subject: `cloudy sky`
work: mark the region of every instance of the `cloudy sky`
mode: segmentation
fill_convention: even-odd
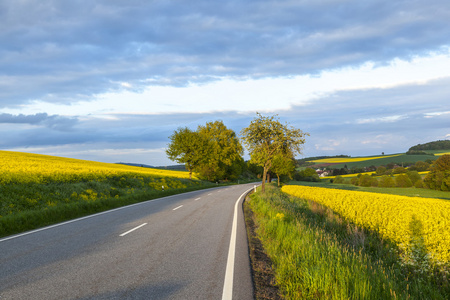
[[[130,162],[158,165],[174,164],[165,155],[168,138],[177,128],[187,126],[193,129],[210,121],[223,120],[226,126],[238,133],[260,112],[264,115],[278,115],[281,120],[310,134],[304,146],[304,156],[347,154],[353,156],[405,152],[412,145],[442,139],[450,139],[450,3],[446,0],[363,0],[210,1],[82,0],[1,0],[0,8],[0,149],[38,153],[108,162]]]

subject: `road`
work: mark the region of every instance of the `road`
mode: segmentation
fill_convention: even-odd
[[[248,184],[197,191],[153,200],[60,224],[22,235],[11,236],[0,240],[0,299],[46,299],[217,299],[254,299],[245,227],[240,196],[246,191],[252,188],[254,184]],[[236,219],[236,237],[232,238],[233,218]],[[235,206],[238,212],[235,218]]]

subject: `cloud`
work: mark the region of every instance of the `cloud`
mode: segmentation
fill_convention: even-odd
[[[185,86],[192,83],[200,83],[227,78],[243,79],[318,74],[324,70],[361,65],[369,61],[382,65],[396,58],[411,59],[418,55],[426,55],[432,52],[448,52],[448,38],[447,25],[450,18],[450,9],[444,0],[416,1],[372,1],[368,2],[340,1],[278,1],[212,2],[204,0],[184,2],[174,1],[94,1],[64,2],[52,0],[42,0],[38,4],[30,0],[21,1],[5,0],[1,5],[2,28],[0,32],[0,75],[1,107],[12,107],[35,100],[57,103],[71,103],[91,100],[98,94],[128,90],[139,92],[151,85]]]
[[[67,117],[56,115],[49,115],[46,113],[39,113],[32,115],[25,115],[23,114],[15,115],[4,113],[0,115],[0,124],[19,124],[40,125],[59,130],[66,130],[74,126],[78,121],[75,117]]]

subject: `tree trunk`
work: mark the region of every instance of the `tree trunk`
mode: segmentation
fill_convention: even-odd
[[[261,192],[264,193],[265,193],[265,185],[267,174],[268,168],[266,167],[264,167],[263,175],[262,177],[262,181]]]
[[[280,187],[280,176],[277,174],[278,187]]]

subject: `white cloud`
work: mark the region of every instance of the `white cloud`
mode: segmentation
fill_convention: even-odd
[[[367,63],[357,68],[347,68],[325,71],[316,76],[302,76],[256,79],[236,79],[229,77],[205,84],[194,84],[184,87],[162,86],[150,86],[140,93],[127,90],[115,93],[106,93],[97,95],[94,100],[80,102],[70,105],[54,104],[37,101],[19,109],[10,109],[4,111],[12,113],[24,112],[33,113],[44,111],[50,114],[60,114],[64,111],[69,115],[100,115],[120,113],[143,113],[150,114],[173,113],[200,113],[226,111],[253,112],[270,112],[289,109],[294,105],[299,106],[339,91],[374,89],[386,89],[409,84],[423,84],[439,78],[449,77],[448,72],[450,68],[450,53],[445,54],[433,54],[426,57],[417,57],[410,61],[396,59],[386,66],[377,66],[372,63]],[[393,121],[398,117],[386,117],[383,121]],[[377,121],[369,119],[361,119],[362,123]],[[121,82],[122,86],[127,87],[132,86],[126,82]]]

